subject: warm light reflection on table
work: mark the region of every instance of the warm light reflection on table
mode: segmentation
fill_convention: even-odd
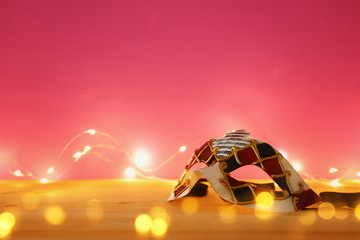
[[[227,203],[221,200],[210,187],[208,195],[204,197],[188,197],[171,202],[166,200],[175,182],[163,182],[152,180],[145,180],[133,179],[132,181],[122,180],[82,180],[50,182],[46,184],[40,184],[35,181],[0,181],[1,199],[3,212],[0,216],[0,238],[23,239],[25,235],[31,238],[66,239],[96,239],[100,237],[108,239],[118,239],[123,236],[130,238],[146,239],[147,238],[190,239],[200,234],[205,237],[221,236],[226,233],[237,237],[240,233],[245,237],[262,236],[266,235],[269,239],[275,238],[279,234],[291,236],[289,230],[300,232],[304,235],[310,235],[316,230],[318,239],[335,239],[333,233],[345,234],[350,233],[354,236],[360,236],[358,228],[360,221],[360,205],[354,209],[348,208],[337,209],[329,203],[316,204],[303,211],[285,214],[270,213],[265,209],[271,205],[271,198],[265,194],[258,197],[259,208],[251,209]],[[307,181],[309,185],[317,191],[338,191],[351,192],[358,191],[360,184],[358,180],[341,180],[341,187],[333,187],[326,183],[322,184],[316,181]]]

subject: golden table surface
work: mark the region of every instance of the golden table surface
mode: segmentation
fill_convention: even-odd
[[[226,203],[219,198],[209,186],[207,197],[188,197],[198,202],[198,209],[192,214],[184,212],[182,208],[185,198],[170,202],[166,201],[175,182],[163,182],[155,180],[116,180],[64,180],[42,184],[29,180],[0,180],[0,202],[1,212],[9,212],[13,214],[16,221],[10,233],[3,237],[7,239],[100,239],[255,239],[360,239],[360,220],[356,217],[354,209],[344,208],[336,211],[334,216],[327,220],[320,217],[317,203],[306,210],[293,213],[281,214],[273,214],[264,219],[256,215],[254,210]],[[160,207],[168,216],[168,226],[166,234],[159,237],[149,232],[142,234],[135,230],[135,218],[141,214],[149,214],[154,207]],[[343,180],[343,186],[333,188],[326,184],[313,181],[306,181],[317,192],[327,190],[332,191],[355,192],[359,191],[360,182],[353,180]],[[50,223],[51,216],[49,208],[55,210],[55,223]],[[235,215],[230,212],[221,211],[225,209],[235,210]],[[0,223],[0,237],[2,232]]]

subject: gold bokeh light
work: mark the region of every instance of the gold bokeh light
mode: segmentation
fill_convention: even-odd
[[[265,220],[270,218],[272,214],[271,212],[271,208],[274,202],[274,199],[270,192],[262,192],[256,196],[256,197],[255,216],[262,220]]]
[[[136,217],[135,222],[135,228],[137,232],[141,234],[145,234],[149,232],[151,228],[152,224],[152,220],[150,216],[146,214],[140,214],[140,215]]]
[[[190,215],[191,215],[197,212],[199,205],[197,200],[193,198],[184,198],[181,204],[182,211],[187,214]]]
[[[150,215],[152,219],[160,218],[165,220],[169,225],[170,221],[170,217],[166,210],[162,207],[158,206],[153,207],[150,211],[150,214],[148,215]]]
[[[355,209],[355,216],[358,217],[356,218],[360,220],[360,204],[358,204]]]
[[[256,196],[256,203],[259,208],[265,210],[270,209],[272,207],[274,200],[273,196],[268,192],[262,192]]]
[[[96,199],[91,199],[93,200],[89,200],[87,204],[86,214],[89,219],[93,221],[97,221],[102,219],[104,215],[104,213],[102,205],[100,201]]]
[[[152,221],[151,230],[152,234],[158,237],[164,236],[166,234],[168,227],[167,223],[164,219],[160,218],[157,218]]]
[[[62,208],[61,208],[57,206],[50,206],[52,207],[48,207],[45,212],[45,217],[46,221],[52,225],[58,226],[59,225],[63,224],[66,218],[66,215]]]
[[[309,226],[315,223],[317,216],[315,211],[309,210],[304,210],[299,213],[300,214],[301,214],[298,219],[299,219],[300,223],[305,226]]]
[[[346,219],[349,215],[349,211],[346,209],[335,209],[335,211],[334,215],[337,219],[341,220]]]
[[[263,209],[258,206],[257,207],[256,205],[255,210],[254,212],[256,217],[262,220],[266,220],[271,218],[272,214],[270,211],[267,211]]]
[[[324,202],[320,204],[318,208],[318,214],[322,219],[327,220],[331,219],[335,214],[335,209],[334,205],[328,202]]]
[[[13,227],[14,226],[16,221],[14,216],[12,213],[8,212],[3,212],[5,213],[0,214],[0,238],[4,238],[8,236],[11,232]]]
[[[219,208],[219,215],[222,222],[226,224],[231,224],[235,222],[237,218],[235,206],[233,205],[228,206]]]

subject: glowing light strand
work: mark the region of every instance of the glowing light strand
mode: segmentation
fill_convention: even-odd
[[[86,134],[103,136],[109,139],[118,146],[102,144],[93,145],[93,146],[85,145],[83,152],[76,152],[73,156],[74,158],[65,170],[59,173],[57,177],[61,177],[66,174],[81,157],[88,154],[92,154],[103,160],[112,164],[123,165],[123,163],[120,163],[104,156],[95,150],[102,148],[115,150],[125,153],[129,160],[133,163],[135,158],[131,153],[121,146],[118,140],[113,137],[108,133],[97,131],[93,129],[89,129],[80,133],[71,139],[65,146],[56,158],[53,165],[47,170],[47,175],[53,174],[55,170],[55,167],[65,153],[74,142],[82,136]],[[146,168],[139,164],[135,164],[135,166],[139,171],[132,168],[131,177],[138,176],[148,179],[154,179],[162,181],[172,181],[172,180],[160,178],[153,175],[144,174],[154,172],[158,170],[174,159],[178,154],[186,151],[186,146],[181,146],[178,151],[154,168]],[[318,177],[309,174],[301,170],[301,174],[310,179],[323,183],[325,182],[334,187],[341,186],[340,180],[349,175],[355,173],[356,176],[360,177],[360,169],[354,168],[344,168],[340,169],[331,167],[329,170],[330,175],[344,170],[345,169],[349,169],[352,170],[342,176],[331,180]],[[36,179],[40,178],[34,176],[31,172],[25,169],[21,164],[14,160],[5,159],[18,167],[15,171],[8,168],[11,174],[18,177],[30,177]],[[49,181],[45,176],[40,179],[40,183],[48,183]],[[301,163],[296,163],[297,167],[295,168],[299,171],[301,167]]]

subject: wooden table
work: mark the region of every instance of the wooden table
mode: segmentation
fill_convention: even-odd
[[[333,217],[329,220],[325,220],[318,216],[317,204],[312,206],[307,210],[288,214],[273,214],[267,219],[260,219],[255,215],[253,210],[223,202],[209,186],[209,194],[205,197],[190,197],[196,200],[199,206],[196,212],[192,214],[185,213],[181,208],[183,199],[171,202],[166,201],[175,182],[162,182],[154,180],[76,180],[58,181],[46,184],[40,184],[34,181],[26,180],[22,181],[2,180],[0,184],[1,194],[0,202],[1,212],[8,211],[15,216],[16,222],[7,238],[14,239],[87,239],[177,239],[321,239],[360,239],[360,221],[355,217],[354,209],[342,209],[341,213],[348,215],[344,220]],[[146,234],[138,234],[134,225],[136,217],[141,214],[150,214],[151,209],[156,206],[161,207],[169,216],[168,228],[166,234],[161,237],[156,237],[150,232]],[[58,217],[64,220],[52,225],[46,220],[45,215],[49,208],[56,206]],[[232,219],[231,223],[224,223],[218,212],[225,207],[229,207],[236,212],[235,216],[231,215]],[[337,188],[347,192],[359,191],[360,182],[352,181],[347,181],[344,186]],[[308,181],[309,185],[317,192],[325,190],[335,190],[331,187],[324,184]]]

